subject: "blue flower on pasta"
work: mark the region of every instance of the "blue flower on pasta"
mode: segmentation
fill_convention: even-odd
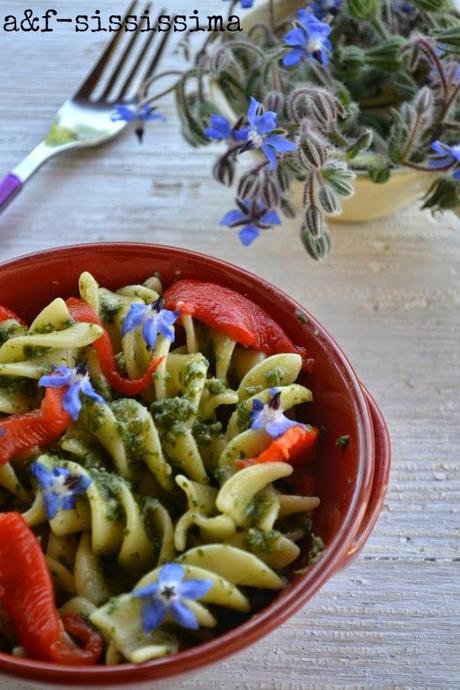
[[[297,14],[298,20],[298,25],[286,34],[284,38],[284,42],[290,49],[283,58],[283,65],[288,67],[298,65],[302,60],[306,59],[313,58],[325,65],[328,65],[328,52],[332,50],[332,45],[328,37],[332,30],[330,26],[316,17],[313,13],[305,9],[300,9]]]
[[[432,148],[436,154],[429,159],[429,165],[433,170],[440,169],[445,169],[451,167],[454,169],[452,177],[457,180],[460,180],[460,144],[450,146],[438,140],[432,143]]]
[[[159,334],[173,342],[175,338],[175,334],[173,326],[179,316],[179,312],[163,309],[164,301],[162,296],[152,304],[148,305],[137,303],[132,304],[122,324],[122,336],[139,327],[142,327],[142,333],[145,341],[149,348],[153,349]]]
[[[251,429],[256,430],[263,429],[273,438],[277,438],[290,428],[296,426],[301,426],[299,423],[286,417],[280,408],[280,400],[281,392],[275,392],[269,403],[265,405],[260,399],[254,399],[252,403],[251,424]]]
[[[49,374],[41,377],[39,381],[39,386],[51,388],[67,388],[63,398],[63,408],[74,420],[78,419],[82,406],[81,395],[83,394],[100,403],[106,404],[106,401],[95,391],[91,382],[89,376],[86,366],[79,366],[75,368],[63,367],[59,367],[55,369]]]
[[[192,629],[198,629],[199,625],[194,613],[187,607],[187,600],[196,600],[204,596],[212,586],[212,581],[205,579],[194,579],[184,580],[185,573],[183,567],[176,563],[165,564],[160,570],[157,582],[145,586],[133,592],[133,596],[147,599],[142,611],[143,629],[146,634],[161,624],[168,613],[176,623],[184,627]]]
[[[239,239],[244,246],[249,246],[260,234],[260,229],[267,229],[274,225],[281,225],[281,220],[276,211],[269,209],[259,202],[248,200],[244,201],[236,199],[239,208],[230,211],[224,215],[220,222],[221,226],[236,227],[242,226],[239,232]]]
[[[166,119],[162,114],[156,113],[154,108],[150,104],[145,104],[141,106],[132,106],[120,104],[115,106],[115,110],[111,117],[112,121],[124,121],[128,123],[136,123],[135,132],[140,142],[142,142],[144,133],[144,122],[158,120],[163,121]]]
[[[270,111],[264,111],[263,106],[255,98],[251,97],[248,109],[247,116],[248,125],[234,130],[233,136],[237,140],[246,142],[241,151],[252,149],[261,149],[265,155],[269,163],[270,170],[275,170],[277,162],[277,154],[282,153],[288,153],[296,150],[297,146],[292,142],[286,139],[284,134],[275,131],[277,126],[277,113]]]
[[[39,462],[35,462],[32,466],[32,472],[43,492],[43,496],[46,513],[49,520],[53,519],[60,510],[70,510],[74,508],[76,496],[85,494],[92,481],[89,477],[81,475],[73,475],[68,469],[61,467],[55,467],[51,470]]]

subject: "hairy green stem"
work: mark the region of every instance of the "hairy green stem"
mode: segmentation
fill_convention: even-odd
[[[423,38],[419,38],[418,42],[425,54],[430,57],[439,75],[443,88],[444,98],[447,98],[449,91],[448,84],[444,68],[441,61],[436,53],[436,51],[429,41]]]
[[[377,17],[371,20],[372,25],[380,36],[385,40],[388,40],[389,36],[389,35],[384,25],[381,20],[381,19]]]
[[[151,77],[141,84],[138,93],[138,98],[141,102],[147,95],[147,92],[150,86],[155,82],[167,76],[183,76],[183,72],[179,70],[169,70],[158,74]],[[176,86],[178,82],[175,82],[174,87]],[[170,90],[168,89],[167,94]]]
[[[338,129],[336,125],[337,124],[334,124],[329,133],[330,136],[332,140],[340,146],[348,146],[350,142],[348,140]]]
[[[454,89],[442,108],[440,116],[440,121],[442,125],[444,120],[448,115],[450,110],[456,99],[460,93],[460,82]]]
[[[272,32],[275,32],[276,26],[275,13],[274,0],[269,0],[269,11],[270,25]]]
[[[414,144],[417,134],[421,119],[422,115],[420,112],[417,112],[412,128],[411,132],[403,151],[401,156],[403,160],[410,157]]]

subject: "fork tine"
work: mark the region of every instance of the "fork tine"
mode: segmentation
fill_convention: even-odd
[[[99,96],[98,100],[102,100],[107,99],[113,88],[122,70],[133,50],[139,38],[141,29],[145,25],[145,20],[142,20],[139,24],[137,30],[132,34],[126,47],[123,53],[120,57],[108,82],[104,89],[103,93]],[[143,14],[152,7],[150,1],[146,6]]]
[[[124,83],[121,87],[119,94],[119,99],[124,99],[130,89],[141,66],[144,61],[145,56],[155,35],[154,33],[145,45],[135,64],[126,78]],[[152,74],[158,63],[164,51],[171,32],[166,30],[161,38],[160,43],[153,56],[151,61],[146,70],[143,71],[142,79],[145,79]],[[162,9],[158,16],[160,16],[166,12],[166,10]],[[156,26],[158,26],[158,17],[157,19]],[[139,77],[138,79],[139,83],[141,80]]]
[[[170,30],[164,33],[161,39],[160,44],[145,72],[143,76],[143,80],[147,79],[153,75],[159,62],[166,47],[167,42],[170,36]]]
[[[85,97],[89,97],[93,91],[99,80],[115,49],[120,41],[123,34],[122,30],[116,32],[113,39],[108,45],[88,76],[78,89],[76,96]],[[133,13],[136,6],[137,0],[133,0],[125,14],[122,21],[122,26],[124,26],[127,16]]]

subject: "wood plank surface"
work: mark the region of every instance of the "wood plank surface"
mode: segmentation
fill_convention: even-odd
[[[302,302],[332,332],[383,409],[393,442],[393,467],[390,488],[380,520],[364,552],[347,570],[335,576],[302,611],[254,647],[193,677],[167,683],[169,690],[231,690],[283,690],[341,688],[460,688],[460,584],[460,409],[460,221],[450,213],[436,220],[412,207],[391,218],[365,225],[333,225],[333,252],[328,260],[318,265],[307,258],[300,245],[295,221],[267,234],[249,249],[242,248],[233,232],[218,227],[219,218],[232,206],[232,193],[211,180],[210,170],[217,147],[195,150],[182,141],[172,99],[161,105],[168,121],[151,125],[141,147],[130,132],[103,149],[72,154],[52,161],[39,173],[0,218],[0,260],[49,247],[80,242],[112,240],[131,240],[176,245],[202,251],[238,264],[276,284]],[[103,46],[104,34],[74,33],[65,26],[51,34],[0,34],[2,89],[0,100],[0,169],[6,174],[44,135],[55,110],[81,79]],[[75,0],[58,0],[51,5],[63,13],[91,12]],[[0,0],[0,14],[21,14],[26,6],[18,0]],[[121,3],[99,0],[97,6],[106,14],[121,12]],[[15,681],[0,678],[0,690],[15,690],[20,687]],[[221,5],[218,0],[196,3],[201,13]],[[34,10],[46,9],[44,2],[33,2]]]

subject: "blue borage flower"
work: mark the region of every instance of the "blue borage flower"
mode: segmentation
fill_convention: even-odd
[[[341,4],[343,0],[314,0],[309,7],[309,8],[318,19],[322,20],[327,17],[331,15],[336,15],[340,9]]]
[[[412,3],[401,0],[397,0],[394,4],[394,6],[396,10],[408,15],[412,15],[415,14],[415,8]]]
[[[297,422],[286,417],[280,408],[280,400],[281,392],[271,388],[272,397],[268,404],[264,404],[261,400],[255,399],[252,401],[251,424],[251,429],[256,430],[263,429],[273,438],[277,438],[294,426],[305,426]]]
[[[235,131],[229,120],[222,115],[214,113],[210,118],[209,126],[203,130],[206,137],[218,141],[222,141],[232,139]]]
[[[175,338],[173,326],[181,312],[171,311],[163,308],[164,302],[163,298],[159,297],[153,304],[148,305],[137,303],[132,304],[123,322],[121,331],[123,336],[135,328],[142,326],[142,333],[145,341],[149,348],[153,349],[159,334],[173,342]]]
[[[183,567],[177,563],[165,564],[160,570],[157,582],[133,591],[133,596],[148,599],[142,610],[143,631],[148,633],[158,626],[168,614],[181,626],[192,629],[198,629],[199,625],[194,613],[187,607],[187,600],[196,600],[206,595],[213,585],[211,580],[190,579],[184,580],[185,573]]]
[[[251,149],[261,149],[265,155],[269,163],[270,170],[274,170],[276,167],[278,153],[287,153],[296,150],[297,146],[292,142],[286,139],[284,134],[274,132],[277,126],[277,113],[270,111],[264,111],[263,106],[253,97],[251,97],[247,113],[247,117],[248,125],[234,130],[233,135],[234,138],[245,143],[240,152]]]
[[[282,61],[284,66],[290,67],[298,64],[305,59],[313,58],[319,61],[324,65],[328,65],[328,54],[332,49],[332,45],[328,37],[332,30],[328,23],[323,22],[319,19],[311,12],[306,9],[302,9],[297,12],[298,24],[300,25],[295,27],[284,36],[284,42],[290,49],[286,54]]]
[[[42,490],[46,513],[49,520],[53,519],[60,510],[72,510],[75,506],[76,496],[84,494],[92,482],[91,478],[82,475],[78,476],[72,474],[68,469],[61,467],[55,467],[51,470],[39,462],[35,462],[32,466],[32,473],[37,480]]]
[[[432,148],[437,155],[433,156],[429,159],[429,167],[434,170],[439,169],[445,169],[451,167],[453,168],[453,178],[460,181],[460,143],[456,145],[450,146],[438,140],[432,143]]]
[[[42,387],[55,388],[65,388],[67,389],[63,397],[63,408],[74,420],[78,419],[82,406],[81,393],[100,403],[107,404],[105,400],[94,389],[90,380],[88,372],[85,365],[81,365],[75,368],[63,367],[55,368],[50,374],[40,377],[38,385]]]
[[[233,227],[242,226],[239,232],[239,238],[244,246],[249,246],[259,235],[261,229],[267,229],[274,225],[281,225],[281,220],[276,211],[268,209],[260,202],[248,200],[244,201],[236,199],[236,202],[239,208],[230,211],[220,220],[220,225],[224,226]]]
[[[253,4],[254,4],[254,0],[240,0],[240,5],[242,9],[247,9],[252,8]]]
[[[141,106],[132,105],[131,106],[120,104],[115,106],[115,110],[111,117],[112,121],[124,121],[128,123],[136,123],[135,132],[140,142],[142,142],[144,133],[144,122],[157,120],[161,121],[165,121],[166,118],[162,115],[155,112],[155,108],[148,104]]]

